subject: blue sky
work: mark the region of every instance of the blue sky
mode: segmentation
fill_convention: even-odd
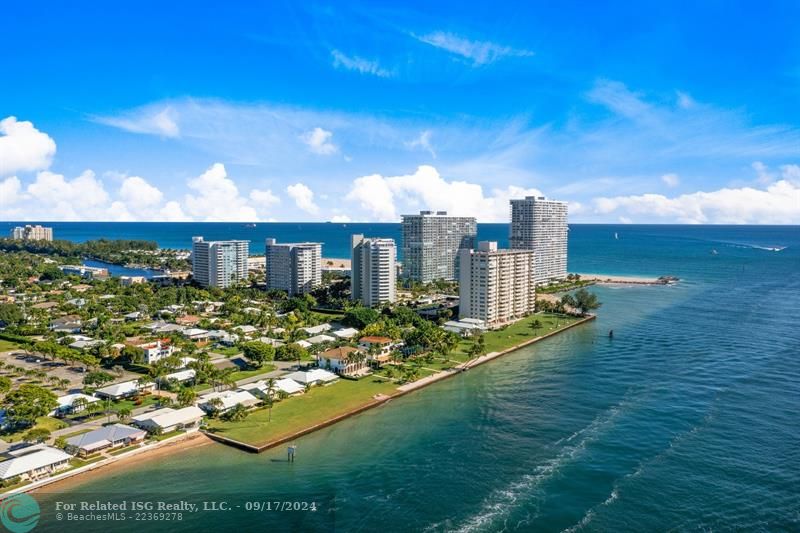
[[[29,2],[4,7],[4,46],[0,48],[0,218],[10,220],[397,220],[400,214],[428,207],[473,215],[484,221],[505,221],[509,198],[538,193],[569,201],[572,222],[800,223],[800,31],[800,3],[766,2],[754,7],[732,2],[555,2],[474,5],[465,3],[288,3],[138,3],[127,6]]]

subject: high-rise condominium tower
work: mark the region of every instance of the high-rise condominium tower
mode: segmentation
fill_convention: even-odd
[[[517,250],[534,250],[536,266],[534,277],[537,284],[565,278],[567,274],[568,210],[566,202],[531,196],[525,198],[511,201],[510,248]]]
[[[360,301],[364,306],[373,307],[396,300],[396,247],[394,239],[380,238],[366,238],[361,234],[352,236],[351,241],[352,246],[351,263],[351,298],[356,301]]]
[[[267,289],[277,289],[285,291],[291,296],[308,293],[322,284],[321,243],[306,242],[302,243],[279,243],[273,238],[267,238],[265,247],[266,265],[266,281]]]
[[[193,279],[203,286],[208,287],[226,288],[238,281],[247,279],[247,262],[249,254],[249,241],[245,240],[215,241],[205,241],[202,236],[193,236],[192,251]]]
[[[459,301],[459,317],[483,320],[490,327],[504,324],[528,315],[535,311],[535,283],[532,275],[534,268],[534,252],[530,250],[498,250],[496,242],[480,241],[477,250],[464,250],[460,252]]]
[[[26,225],[24,226],[18,226],[13,228],[10,233],[11,238],[17,240],[28,240],[53,241],[53,231],[51,227],[44,227],[40,225]]]
[[[424,283],[439,279],[456,280],[458,275],[458,252],[462,249],[470,249],[474,247],[477,233],[477,225],[475,217],[464,217],[448,216],[445,211],[422,211],[417,215],[402,215],[403,259],[403,277]]]

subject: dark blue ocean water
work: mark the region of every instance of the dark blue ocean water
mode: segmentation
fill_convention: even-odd
[[[800,531],[800,227],[612,226],[575,226],[570,231],[570,268],[575,271],[649,275],[672,274],[683,280],[675,286],[595,287],[603,305],[595,321],[298,440],[298,462],[288,465],[281,449],[255,456],[216,445],[82,478],[61,493],[38,496],[46,507],[57,499],[129,494],[175,500],[213,494],[232,499],[311,495],[336,497],[334,510],[312,516],[305,529],[318,530],[334,524],[337,531]],[[181,523],[147,523],[147,531],[267,531],[294,519],[289,514],[232,512],[191,514]],[[41,531],[141,531],[142,523],[84,524],[70,528],[42,521]],[[331,242],[346,239],[321,224],[309,238]],[[495,226],[480,226],[483,237]]]

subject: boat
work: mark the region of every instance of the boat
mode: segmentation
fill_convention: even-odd
[[[614,235],[614,239],[617,240],[619,239],[619,236],[617,232],[615,232]]]
[[[251,228],[255,228],[256,226],[256,224],[254,223],[249,223],[244,225],[246,226],[244,227]]]
[[[719,254],[719,253],[716,249],[712,249],[710,253],[715,256]]]

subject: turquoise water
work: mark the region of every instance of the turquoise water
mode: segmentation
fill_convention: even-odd
[[[677,286],[595,288],[603,304],[598,320],[298,440],[298,461],[287,465],[283,448],[253,456],[217,444],[127,468],[85,477],[64,493],[38,495],[44,511],[39,531],[255,531],[280,530],[403,531],[579,531],[800,530],[800,319],[800,229],[793,227],[572,226],[570,269],[616,273],[673,274],[683,278]],[[185,515],[182,522],[57,523],[51,517],[54,501],[134,497],[141,499],[204,500],[315,499],[323,503],[316,513],[205,512]]]

